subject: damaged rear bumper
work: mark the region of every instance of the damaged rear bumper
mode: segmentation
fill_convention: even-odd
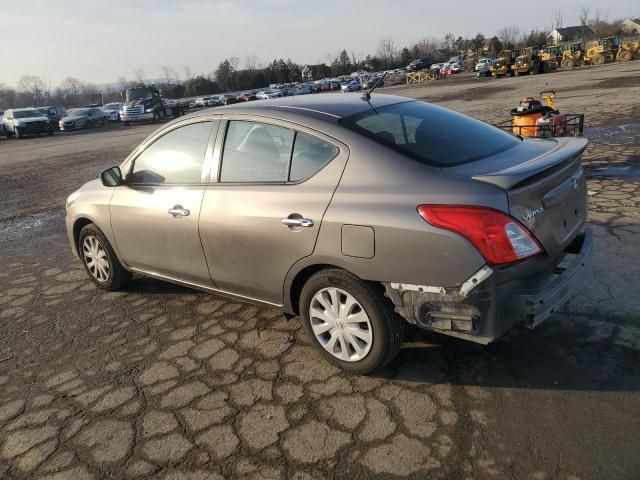
[[[574,239],[558,258],[554,260],[535,258],[507,267],[483,267],[460,286],[456,288],[435,287],[394,283],[385,283],[386,293],[393,303],[397,312],[409,322],[423,328],[484,344],[490,343],[506,333],[514,324],[519,323],[533,329],[552,315],[561,307],[580,284],[591,259],[593,241],[591,229],[587,229]]]

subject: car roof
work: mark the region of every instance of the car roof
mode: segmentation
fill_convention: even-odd
[[[398,96],[382,94],[372,94],[367,100],[362,92],[356,93],[321,93],[309,95],[279,98],[232,105],[190,114],[189,117],[222,113],[267,115],[268,113],[275,114],[279,117],[286,117],[292,114],[313,117],[324,117],[323,120],[329,120],[336,122],[340,119],[361,113],[370,109],[375,109],[394,104],[415,101],[409,98]]]

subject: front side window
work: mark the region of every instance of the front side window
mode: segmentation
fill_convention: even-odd
[[[222,158],[222,165],[220,175],[220,182],[286,182],[294,136],[294,132],[289,129],[261,123],[242,121],[229,121]]]
[[[129,182],[136,184],[179,184],[200,183],[202,168],[212,126],[212,122],[202,122],[179,127],[162,136],[146,148],[135,160]]]
[[[343,119],[341,123],[345,126],[422,162],[439,166],[450,166],[463,164],[501,152],[516,146],[519,142],[517,138],[493,126],[470,117],[425,102],[409,101],[369,110],[364,113]]]

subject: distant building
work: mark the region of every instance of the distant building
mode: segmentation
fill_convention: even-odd
[[[635,35],[640,35],[640,18],[628,18],[622,21],[622,29],[626,34]]]
[[[582,41],[590,41],[595,39],[595,34],[591,28],[587,26],[571,26],[573,27],[555,28],[547,37],[547,44],[557,44],[565,42]]]

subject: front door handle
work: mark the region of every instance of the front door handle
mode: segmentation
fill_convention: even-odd
[[[175,205],[174,207],[168,210],[168,213],[174,217],[175,218],[181,217],[185,217],[190,215],[190,211],[189,210],[184,208],[180,205]]]
[[[294,218],[288,217],[281,219],[281,223],[287,226],[292,227],[302,227],[309,228],[314,226],[314,222],[312,219],[302,218]]]

